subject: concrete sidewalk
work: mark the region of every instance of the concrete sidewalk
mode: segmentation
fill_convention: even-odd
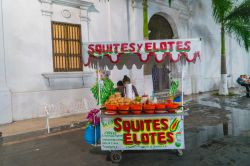
[[[36,132],[39,131],[43,132],[43,134],[46,133],[47,129],[46,128],[46,117],[41,117],[43,118],[38,118],[26,120],[19,121],[4,125],[0,125],[0,132],[2,132],[2,137],[9,137],[19,135]],[[49,120],[50,126],[52,132],[56,130],[57,131],[59,131],[66,128],[72,128],[85,122],[86,122],[86,113],[80,113],[82,114],[77,114],[69,116],[61,117],[57,118],[53,118]]]

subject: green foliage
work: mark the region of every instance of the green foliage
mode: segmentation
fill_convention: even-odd
[[[144,39],[148,39],[148,0],[143,0],[143,35]]]
[[[175,80],[171,82],[170,90],[169,91],[168,96],[175,96],[177,92],[179,85],[179,81],[177,80]]]
[[[212,0],[213,15],[215,20],[215,22],[222,24],[225,20],[225,16],[229,13],[232,8],[233,5],[232,0]]]
[[[234,4],[235,0],[212,0],[213,14],[214,17],[216,22],[221,24],[222,30],[228,33],[233,35],[239,43],[240,44],[244,46],[247,51],[249,51],[250,45],[250,0],[244,0],[239,4],[238,5]]]
[[[168,0],[169,6],[171,6],[172,0]]]
[[[104,79],[103,80],[103,85],[100,86],[100,100],[102,101],[99,101],[99,87],[97,82],[91,89],[91,91],[94,97],[97,101],[97,105],[101,104],[103,105],[108,98],[113,94],[114,94],[115,90],[114,88],[114,84],[110,79],[106,78]]]

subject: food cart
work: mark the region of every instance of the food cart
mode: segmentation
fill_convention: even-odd
[[[110,152],[110,157],[113,162],[119,162],[122,158],[122,151],[129,150],[160,150],[173,149],[177,150],[178,154],[182,156],[182,149],[185,149],[184,132],[184,119],[185,113],[183,97],[183,92],[184,88],[183,81],[183,69],[182,67],[181,101],[178,106],[172,107],[171,103],[167,103],[151,104],[143,104],[133,103],[130,105],[124,103],[126,99],[122,99],[118,94],[113,95],[111,99],[124,101],[122,105],[114,107],[109,105],[102,109],[100,117],[101,134],[100,145],[102,150]],[[201,44],[201,39],[175,39],[171,40],[156,40],[128,42],[83,43],[83,61],[85,66],[91,66],[97,69],[104,68],[112,69],[116,65],[120,70],[124,65],[131,69],[133,64],[138,68],[140,68],[145,64],[154,64],[156,63],[163,64],[167,61],[174,63],[178,62],[183,65],[187,62],[195,62],[197,58],[200,58]],[[99,89],[98,93],[100,102],[101,93],[100,88],[101,86],[99,73],[98,76],[98,81]]]

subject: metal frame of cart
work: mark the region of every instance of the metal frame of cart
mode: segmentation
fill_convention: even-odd
[[[94,146],[101,146],[102,150],[110,151],[110,157],[113,162],[119,162],[122,158],[122,151],[129,150],[153,150],[176,149],[179,155],[182,155],[182,151],[185,147],[184,134],[184,116],[185,114],[183,96],[184,96],[183,87],[184,72],[182,67],[182,85],[181,89],[182,93],[182,106],[176,114],[159,114],[123,115],[105,115],[103,114],[99,115],[101,118],[101,144],[97,144],[97,139]],[[131,67],[130,63],[135,64],[139,63],[141,65],[147,63],[164,63],[167,56],[171,63],[181,61],[185,66],[185,62],[195,62],[198,56],[200,58],[201,46],[201,39],[175,39],[173,40],[164,40],[125,42],[112,42],[90,43],[83,43],[83,62],[85,66],[91,65],[98,69],[98,79],[99,91],[100,89],[100,78],[99,69],[120,64],[127,65]],[[154,57],[154,61],[150,60],[151,55]],[[100,98],[100,90],[99,92],[99,100]],[[126,63],[123,61],[127,60]]]

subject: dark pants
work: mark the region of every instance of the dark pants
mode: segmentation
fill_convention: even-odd
[[[249,98],[250,94],[250,84],[243,84],[241,85],[246,87],[246,92],[247,90],[246,94]]]

